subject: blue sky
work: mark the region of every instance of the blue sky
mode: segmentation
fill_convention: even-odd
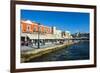
[[[90,22],[89,23],[90,17],[89,13],[85,13],[73,12],[63,12],[49,11],[44,11],[30,10],[21,10],[21,20],[29,20],[37,22],[42,24],[43,25],[53,27],[51,26],[56,26],[57,28],[58,29],[64,31],[70,31],[71,33],[82,32],[87,32],[88,34],[89,30],[89,26]]]

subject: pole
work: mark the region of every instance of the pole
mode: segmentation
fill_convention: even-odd
[[[38,50],[40,47],[40,23],[38,23]]]

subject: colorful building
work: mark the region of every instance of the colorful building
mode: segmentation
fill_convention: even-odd
[[[21,22],[21,44],[23,45],[27,45],[31,44],[31,43],[36,45],[37,43],[38,45],[38,42],[45,44],[46,43],[53,43],[61,41],[65,39],[68,39],[70,37],[70,33],[67,33],[67,32],[63,35],[61,30],[57,30],[57,28],[55,27],[51,27],[45,26],[42,24],[30,21],[31,20],[25,20],[27,21],[23,20]]]
[[[29,21],[29,20],[25,21],[21,21],[21,26],[22,30],[21,28],[23,34],[24,33],[33,33],[37,32],[49,34],[52,34],[52,29],[50,27],[44,26],[41,24]]]

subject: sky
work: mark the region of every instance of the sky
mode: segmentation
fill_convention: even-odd
[[[59,30],[66,31],[70,31],[72,33],[81,32],[85,33],[89,33],[90,16],[89,13],[84,13],[80,12],[82,13],[78,12],[60,12],[56,11],[58,12],[54,11],[46,11],[32,10],[21,10],[21,20],[28,20],[39,23],[42,25],[49,26],[50,27],[54,26]]]

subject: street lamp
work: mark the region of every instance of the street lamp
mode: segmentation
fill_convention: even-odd
[[[38,46],[37,46],[39,50],[40,46],[40,23],[38,23]]]

